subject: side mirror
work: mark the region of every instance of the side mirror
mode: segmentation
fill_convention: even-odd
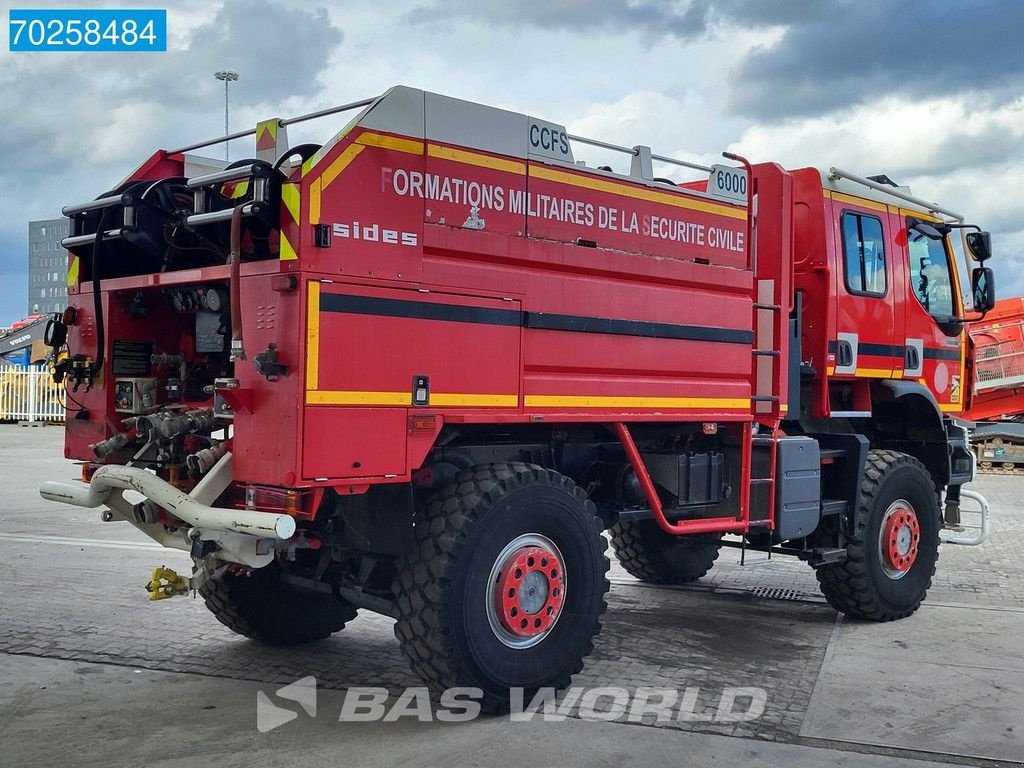
[[[967,233],[965,238],[967,247],[972,257],[977,261],[983,263],[991,257],[991,240],[990,233],[985,231]]]
[[[991,268],[983,267],[973,269],[972,278],[973,309],[978,312],[987,312],[994,308],[996,299],[993,272]]]

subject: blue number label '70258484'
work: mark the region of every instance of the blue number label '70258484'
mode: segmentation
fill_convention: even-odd
[[[166,9],[136,9],[103,10],[97,9],[11,9],[9,13],[9,50],[13,52],[65,51],[72,52],[95,51],[128,51],[132,52],[167,51]]]

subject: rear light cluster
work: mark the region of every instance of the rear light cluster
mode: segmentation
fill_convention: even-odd
[[[263,511],[282,512],[292,516],[303,517],[312,517],[315,511],[314,506],[316,489],[288,489],[268,486],[248,485],[244,487],[244,508]]]

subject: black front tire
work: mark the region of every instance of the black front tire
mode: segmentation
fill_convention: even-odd
[[[236,633],[268,645],[296,645],[324,639],[339,631],[356,616],[358,608],[332,595],[299,588],[281,581],[281,570],[276,561],[247,575],[225,574],[215,579],[207,578],[203,580],[198,590],[208,608],[220,622]]]
[[[694,582],[706,575],[718,557],[720,548],[720,535],[703,535],[673,536],[662,530],[655,520],[619,521],[611,529],[611,540],[616,557],[625,570],[639,580],[650,583],[678,585]]]
[[[540,688],[565,688],[591,651],[605,605],[607,561],[601,523],[591,501],[569,478],[537,466],[519,463],[495,463],[460,472],[452,483],[428,498],[425,512],[415,522],[416,549],[399,565],[394,588],[398,613],[395,634],[414,671],[435,691],[456,687],[479,688],[482,708],[493,713],[509,709],[511,689],[521,688],[528,703]],[[487,605],[499,593],[492,581],[497,564],[515,541],[532,536],[556,547],[564,572],[564,599],[554,624],[535,640],[518,648],[509,643],[510,634],[495,627],[493,611]]]
[[[858,528],[847,542],[847,561],[817,568],[816,573],[822,593],[835,609],[851,617],[879,621],[889,621],[906,617],[914,613],[926,597],[937,564],[941,518],[935,484],[921,461],[909,455],[891,450],[871,450],[868,455],[858,501]],[[916,556],[909,568],[899,576],[883,553],[882,526],[888,511],[904,502],[908,505],[915,516],[919,527],[919,538],[916,542]]]

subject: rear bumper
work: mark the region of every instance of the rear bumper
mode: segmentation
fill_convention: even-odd
[[[282,513],[222,508],[210,505],[231,482],[232,455],[227,452],[190,493],[185,493],[148,471],[133,467],[106,465],[97,470],[88,485],[47,481],[40,486],[40,495],[47,500],[87,508],[107,507],[106,520],[117,519],[131,523],[164,546],[187,550],[197,541],[214,541],[218,546],[216,558],[257,567],[265,566],[273,557],[274,548],[281,542],[291,539],[296,530],[295,518]],[[123,491],[137,492],[181,525],[167,525],[139,513],[138,508],[123,497]]]

